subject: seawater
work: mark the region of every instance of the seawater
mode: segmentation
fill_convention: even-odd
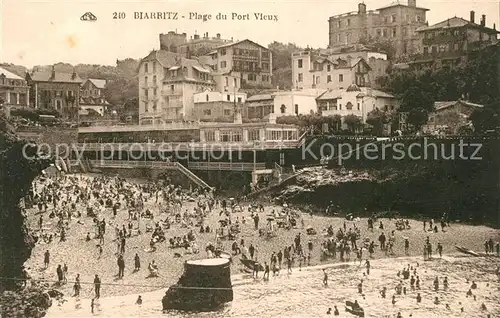
[[[141,294],[143,301],[141,307],[135,304],[138,295],[129,295],[98,299],[94,314],[90,313],[90,300],[70,298],[65,302],[59,304],[55,300],[46,317],[325,317],[329,307],[336,305],[340,312],[340,317],[355,317],[345,311],[344,302],[357,300],[365,310],[365,317],[395,317],[399,311],[403,317],[451,317],[487,317],[488,312],[493,317],[500,317],[500,285],[494,272],[499,263],[499,259],[493,260],[446,257],[440,260],[425,262],[420,258],[386,259],[373,261],[370,275],[366,275],[364,266],[354,262],[341,264],[316,266],[302,269],[294,268],[292,274],[288,275],[286,271],[275,277],[271,276],[269,281],[255,280],[249,275],[238,275],[232,276],[234,300],[218,311],[205,313],[188,313],[172,311],[165,313],[161,312],[161,301],[166,289]],[[411,291],[408,280],[402,282],[407,288],[407,295],[396,296],[396,305],[391,302],[395,285],[401,280],[395,274],[408,264],[417,266],[422,286],[418,291]],[[448,277],[450,288],[446,291],[434,291],[432,285],[435,276],[440,276],[441,284],[444,276]],[[474,291],[477,301],[465,296],[470,284],[470,280],[475,280],[479,288]],[[327,269],[329,280],[328,286],[323,285],[323,268]],[[387,287],[387,298],[382,300],[379,292],[383,286]],[[363,279],[363,294],[358,293],[357,285]],[[423,299],[422,303],[417,304],[415,298],[419,291]],[[436,295],[441,300],[439,305],[432,303]],[[487,311],[479,310],[481,303],[485,303]],[[445,304],[450,304],[449,310]]]

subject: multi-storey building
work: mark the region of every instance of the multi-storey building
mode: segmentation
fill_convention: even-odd
[[[411,68],[417,68],[440,67],[444,65],[455,65],[467,59],[469,54],[480,50],[487,46],[497,43],[497,35],[499,32],[494,27],[490,28],[486,26],[486,16],[482,15],[480,24],[475,23],[475,12],[471,11],[469,20],[458,17],[454,17],[430,26],[422,27],[417,30],[420,36],[421,46],[421,51],[408,62]]]
[[[0,103],[4,105],[21,106],[29,106],[29,88],[27,84],[26,80],[15,74],[7,70],[0,68]]]
[[[223,120],[232,121],[234,118],[235,110],[243,111],[243,105],[245,102],[247,95],[246,93],[238,92],[230,92],[222,93],[218,91],[205,91],[205,92],[194,94],[194,105],[195,115],[197,119],[205,121],[214,121]]]
[[[347,60],[351,60],[354,58],[361,58],[365,60],[371,68],[368,74],[369,79],[366,85],[374,88],[378,87],[377,79],[386,76],[388,68],[390,64],[387,54],[366,46],[357,44],[348,47],[320,50],[323,54],[327,55],[329,59],[334,60],[340,59]]]
[[[61,113],[64,118],[71,120],[76,120],[78,115],[80,96],[80,87],[83,81],[75,71],[68,73],[56,72],[53,66],[51,71],[35,71],[26,74],[26,79],[30,88],[30,104],[35,106],[35,108],[41,108],[54,109]]]
[[[325,89],[339,89],[346,88],[352,84],[360,86],[370,86],[375,79],[370,76],[371,68],[364,58],[360,57],[348,55],[345,59],[332,57],[309,50],[301,52],[292,53],[292,73],[294,85],[296,89],[320,88]]]
[[[318,111],[324,116],[328,116],[339,115],[343,117],[350,115],[358,116],[365,124],[368,113],[375,109],[377,109],[388,112],[396,110],[399,106],[399,101],[392,95],[379,90],[363,87],[359,87],[356,85],[351,85],[345,89],[337,89],[329,90],[317,98]]]
[[[270,50],[256,43],[247,39],[238,42],[234,42],[219,46],[212,52],[208,54],[211,57],[205,59],[212,67],[216,71],[221,74],[229,74],[242,79],[240,84],[242,88],[264,87],[271,87],[272,65],[272,54]]]
[[[103,91],[106,84],[106,80],[100,79],[87,79],[83,84],[80,91],[80,111],[84,112],[79,114],[85,114],[91,109],[103,116],[110,105],[105,99]]]
[[[194,109],[194,94],[208,90],[215,90],[216,85],[211,76],[209,67],[200,63],[199,60],[187,59],[176,53],[161,50],[151,52],[147,57],[142,60],[139,66],[139,120],[141,124],[145,124],[163,121],[171,121],[184,119],[191,120],[196,119],[196,113]]]
[[[329,18],[329,48],[335,48],[360,43],[370,43],[376,41],[388,41],[393,45],[396,57],[408,55],[418,52],[419,38],[416,29],[426,25],[426,8],[417,7],[416,0],[408,0],[408,4],[394,3],[376,10],[367,11],[366,5],[363,3],[358,4],[358,11],[341,14]]]
[[[180,34],[170,30],[167,34],[159,34],[160,46],[160,50],[162,50],[182,54],[183,57],[190,58],[193,56],[200,56],[206,54],[218,46],[231,42],[233,40],[222,39],[219,33],[214,37],[209,37],[208,32],[203,34],[203,36],[196,34],[190,39],[187,39],[187,34],[185,33]]]

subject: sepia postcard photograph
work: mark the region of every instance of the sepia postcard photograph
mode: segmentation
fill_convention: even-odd
[[[329,0],[204,0],[2,0],[0,10],[0,318],[157,317],[251,317],[500,318],[500,2],[496,0]]]

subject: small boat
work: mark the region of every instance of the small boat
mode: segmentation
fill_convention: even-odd
[[[480,256],[479,254],[471,250],[464,248],[466,247],[459,246],[455,246],[456,249],[461,252],[467,254],[472,255],[478,257],[476,256]]]
[[[255,263],[259,263],[255,261],[250,259],[246,259],[240,258],[241,263],[246,267],[251,270],[253,271]],[[260,264],[259,265],[259,271],[264,271],[264,267]]]
[[[360,317],[364,317],[364,309],[359,306],[360,305],[350,301],[346,301],[345,310],[350,313],[356,316]]]

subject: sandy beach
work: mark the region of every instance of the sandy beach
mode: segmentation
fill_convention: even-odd
[[[81,312],[84,318],[90,314],[88,300],[94,296],[92,281],[95,274],[99,275],[102,281],[100,305],[102,309],[99,315],[117,316],[113,304],[107,299],[116,299],[120,303],[127,303],[137,295],[152,292],[151,296],[144,296],[145,302],[142,308],[153,308],[159,310],[159,303],[154,305],[168,287],[176,282],[183,271],[183,263],[187,260],[207,257],[204,248],[208,242],[215,243],[215,233],[198,233],[198,228],[193,228],[197,243],[201,250],[200,254],[185,254],[183,249],[170,249],[167,238],[186,235],[189,229],[174,223],[166,232],[167,241],[157,244],[156,252],[148,252],[151,233],[146,233],[146,224],[154,225],[153,221],[143,220],[140,225],[141,235],[135,233],[127,241],[124,257],[126,266],[124,279],[117,278],[118,273],[114,227],[127,224],[128,212],[124,209],[119,210],[117,217],[113,219],[111,209],[107,209],[97,217],[108,222],[102,256],[98,257],[98,240],[85,241],[85,236],[89,231],[94,238],[95,227],[90,217],[83,216],[71,220],[66,242],[59,242],[58,237],[51,244],[38,243],[32,252],[32,256],[28,262],[33,278],[56,282],[56,266],[66,263],[68,267],[68,283],[57,287],[69,301],[60,308],[74,308],[69,316],[77,315]],[[260,262],[269,261],[271,254],[291,245],[295,236],[301,232],[303,245],[310,240],[313,244],[310,265],[302,264],[301,272],[296,261],[294,265],[293,274],[289,276],[283,271],[280,277],[265,283],[260,280],[255,282],[248,274],[242,275],[242,266],[236,256],[231,267],[235,292],[231,315],[239,316],[240,299],[246,299],[247,292],[256,286],[275,286],[277,294],[282,294],[278,289],[302,291],[300,284],[309,283],[309,277],[299,278],[309,272],[320,286],[322,275],[317,265],[332,266],[342,263],[338,257],[323,263],[320,259],[320,244],[327,238],[322,235],[322,230],[332,224],[334,231],[346,225],[347,230],[354,226],[354,222],[339,218],[302,214],[303,224],[299,220],[298,227],[290,230],[276,229],[276,237],[266,238],[259,236],[244,203],[242,212],[235,212],[231,218],[240,220],[241,231],[237,240],[244,239],[246,246],[253,244],[256,249],[256,257]],[[411,229],[397,231],[393,220],[379,218],[372,233],[367,228],[367,219],[363,218],[355,222],[361,231],[361,239],[368,238],[378,243],[378,237],[382,231],[388,236],[395,229],[394,255],[388,255],[377,247],[374,256],[385,270],[380,279],[370,278],[372,293],[378,294],[378,285],[391,282],[390,275],[394,276],[405,265],[404,254],[404,236],[410,240],[409,260],[423,264],[422,248],[427,235],[434,249],[439,241],[444,246],[444,255],[457,252],[453,246],[458,245],[480,252],[484,251],[484,243],[486,239],[500,240],[500,231],[483,226],[476,226],[454,223],[444,232],[424,231],[422,221],[410,220]],[[332,274],[330,280],[340,285],[343,280],[353,286],[346,285],[340,293],[336,287],[328,301],[336,300],[342,306],[342,299],[349,300],[352,291],[356,295],[356,284],[352,280],[360,275],[364,269],[357,266],[345,269],[352,276],[345,276],[342,272]],[[478,265],[482,258],[472,258],[467,266],[460,265],[456,270],[447,267],[450,257],[425,263],[434,274],[428,276],[443,276],[442,269],[447,275],[464,276],[459,272]],[[145,203],[145,207],[153,212],[156,220],[164,219],[168,214],[160,212],[165,204],[161,199],[156,203],[154,198],[149,198]],[[73,284],[76,274],[80,274],[82,287],[79,305],[73,297]],[[220,209],[216,209],[204,220],[214,230],[218,225]],[[147,264],[153,260],[158,264],[160,277],[148,278]],[[266,289],[247,295],[259,304],[262,298],[269,298],[271,292]],[[36,229],[39,216],[38,209],[27,210],[30,224]],[[56,220],[47,218],[52,206],[44,214],[44,228],[55,231]],[[288,302],[287,297],[281,297],[279,302],[292,307],[310,303],[313,299]],[[262,214],[259,228],[266,228],[265,215],[280,207],[268,205]],[[133,272],[135,253],[141,257],[141,271]],[[50,265],[46,270],[43,265],[44,254],[47,249],[50,253]],[[196,202],[183,202],[182,210],[192,210]],[[495,271],[499,258],[491,257],[492,263],[488,270]],[[233,241],[223,241],[224,250],[230,252]],[[306,235],[306,227],[316,228],[317,235]],[[354,264],[355,254],[351,252],[351,259],[346,264]],[[321,311],[326,313],[326,300],[316,299],[325,304]],[[312,292],[317,299],[324,292]],[[379,221],[384,224],[384,229],[378,229]],[[296,281],[291,286],[287,287],[287,281]],[[363,259],[368,258],[368,252],[364,251]],[[182,254],[179,258],[174,257],[174,253]],[[263,312],[262,316],[273,316]],[[266,311],[272,311],[268,305]],[[247,222],[242,224],[243,217]]]

